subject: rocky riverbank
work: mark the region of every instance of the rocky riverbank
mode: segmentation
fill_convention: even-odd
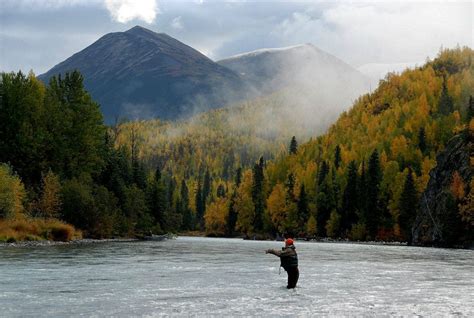
[[[8,242],[0,242],[0,248],[19,247],[38,247],[51,246],[72,245],[76,245],[97,244],[111,242],[131,242],[138,241],[138,239],[128,238],[122,239],[85,239],[73,240],[65,242],[63,241],[52,241],[48,240],[32,241],[23,241],[7,243]]]

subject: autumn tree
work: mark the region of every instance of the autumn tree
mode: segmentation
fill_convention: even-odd
[[[312,237],[316,235],[317,231],[317,229],[316,218],[313,216],[315,215],[311,215],[308,220],[308,221],[306,225],[306,232],[308,237]]]
[[[11,167],[6,164],[0,163],[0,218],[7,218],[14,217],[21,214],[23,211],[23,202],[26,196],[26,192],[23,184],[20,179],[17,175],[13,173]]]
[[[237,212],[238,216],[236,224],[236,229],[248,235],[254,233],[255,227],[254,228],[255,214],[255,208],[252,196],[253,184],[252,173],[249,169],[243,174],[241,182],[237,190],[236,195],[234,206],[234,210]]]
[[[219,197],[218,199],[210,204],[206,210],[205,219],[205,225],[206,233],[214,235],[224,235],[226,231],[226,224],[227,214],[226,216],[227,208],[227,199],[223,197]]]
[[[50,170],[42,177],[42,187],[41,196],[38,203],[38,209],[41,215],[48,218],[54,218],[59,216],[61,205],[61,201],[60,196],[61,186],[60,182],[59,177]]]
[[[285,220],[287,217],[287,192],[283,184],[278,183],[273,189],[270,195],[267,200],[267,209],[274,227],[278,230],[279,233],[285,233],[287,229],[286,227]]]
[[[332,210],[329,219],[325,227],[326,231],[328,237],[336,238],[339,234],[341,217],[335,210]]]

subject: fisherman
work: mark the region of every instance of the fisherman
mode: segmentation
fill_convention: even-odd
[[[291,289],[295,288],[299,277],[298,262],[297,254],[295,248],[293,239],[287,238],[285,242],[285,247],[282,247],[282,250],[280,251],[272,249],[269,249],[264,253],[268,254],[269,253],[279,257],[281,262],[280,266],[287,272],[288,278],[287,288]]]

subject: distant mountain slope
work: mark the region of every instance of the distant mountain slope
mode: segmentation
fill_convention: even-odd
[[[254,88],[262,94],[267,94],[288,87],[299,90],[296,96],[307,95],[307,101],[312,103],[314,107],[321,103],[344,110],[361,94],[367,92],[369,85],[369,79],[347,64],[334,56],[327,53],[310,44],[305,44],[283,48],[264,49],[237,55],[217,62],[236,72]]]
[[[325,122],[334,120],[342,111],[346,110],[359,95],[367,91],[369,80],[356,70],[337,58],[309,44],[286,48],[260,50],[228,58],[217,63],[190,47],[163,33],[157,33],[138,26],[127,31],[107,34],[83,50],[75,54],[38,78],[46,82],[53,76],[77,69],[83,74],[85,86],[95,100],[99,102],[107,123],[113,123],[118,116],[133,119],[158,118],[168,120],[188,117],[196,113],[222,107],[237,102],[281,91],[282,103],[289,106],[294,113],[305,114],[301,117],[311,122],[320,121],[321,115]]]
[[[51,76],[77,69],[84,75],[86,88],[101,105],[106,121],[111,122],[118,116],[125,116],[133,118],[145,118],[156,117],[172,119],[199,111],[219,107],[231,100],[242,97],[244,84],[236,73],[214,62],[194,49],[163,33],[156,33],[141,27],[137,26],[127,31],[107,34],[88,47],[67,59],[38,78],[46,82]]]

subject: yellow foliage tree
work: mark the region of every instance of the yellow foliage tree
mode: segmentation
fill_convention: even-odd
[[[228,211],[228,202],[226,198],[219,198],[213,202],[207,207],[205,217],[204,215],[205,221],[205,226],[207,234],[220,235],[224,235],[226,230],[226,223]]]
[[[279,182],[273,189],[270,195],[267,200],[267,207],[270,218],[275,228],[277,228],[279,232],[285,232],[285,220],[287,216],[286,197],[286,193],[284,185]]]
[[[314,216],[315,215],[311,215],[308,220],[306,226],[307,235],[311,237],[316,235],[317,230],[317,226],[316,219]]]
[[[326,229],[327,235],[332,238],[335,238],[338,234],[340,228],[340,224],[341,216],[334,210],[330,213],[330,217],[325,227]]]
[[[59,177],[50,171],[45,175],[43,175],[42,184],[42,192],[41,197],[38,203],[38,207],[41,215],[48,218],[52,218],[57,217],[61,207],[61,202],[60,195],[61,187]]]
[[[254,229],[253,224],[255,217],[255,210],[253,202],[251,193],[252,185],[252,172],[249,170],[245,170],[241,183],[237,190],[236,197],[234,203],[234,209],[238,214],[236,225],[236,229],[244,233],[249,234],[253,233]]]
[[[20,215],[24,210],[23,204],[26,194],[24,186],[19,177],[13,173],[10,167],[6,164],[0,164],[0,218],[13,218]]]

